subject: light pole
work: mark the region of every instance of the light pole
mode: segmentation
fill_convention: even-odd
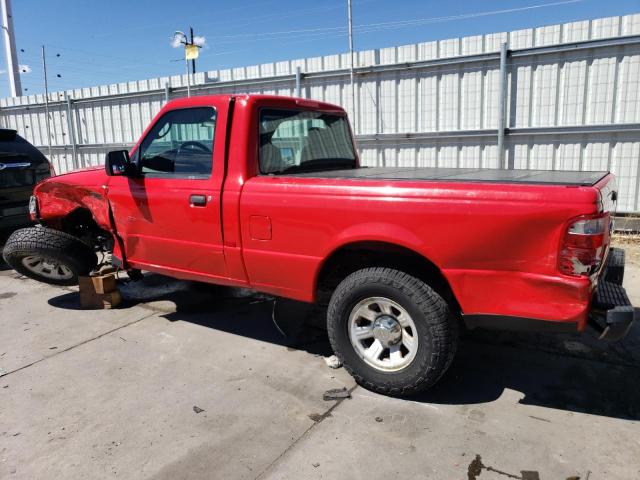
[[[201,40],[196,39],[198,43],[194,40],[193,29],[190,27],[191,40],[189,40],[186,34],[181,31],[175,31],[173,37],[174,41],[172,46],[177,47],[176,39],[181,44],[183,44],[185,49],[185,63],[187,79],[187,95],[190,96],[191,79],[189,69],[189,60],[192,60],[192,71],[195,75],[195,60],[199,55],[199,50],[204,42],[204,37],[197,37]]]
[[[174,31],[174,39],[177,37],[181,37],[180,43],[185,44],[185,62],[187,81],[187,96],[190,97],[190,85],[191,81],[190,79],[189,64],[187,56],[187,46],[189,43],[187,37],[185,33],[181,31]]]

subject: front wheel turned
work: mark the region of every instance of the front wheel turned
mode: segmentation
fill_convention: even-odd
[[[387,268],[367,268],[355,272],[344,279],[335,290],[330,301],[327,317],[328,333],[334,351],[357,382],[370,390],[389,395],[406,395],[418,392],[435,384],[447,370],[456,352],[458,339],[457,322],[451,317],[446,302],[426,283],[401,271]]]

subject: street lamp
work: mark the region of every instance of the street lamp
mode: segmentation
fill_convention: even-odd
[[[180,44],[184,44],[185,48],[185,62],[187,81],[187,96],[190,97],[190,92],[191,82],[189,70],[189,59],[193,60],[198,57],[198,50],[200,46],[193,43],[193,41],[190,41],[185,33],[181,31],[175,31],[173,35],[174,45],[175,43],[177,47],[176,41]]]

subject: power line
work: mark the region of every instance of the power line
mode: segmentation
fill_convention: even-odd
[[[505,14],[577,3],[585,1],[586,0],[564,0],[562,1],[505,9],[470,13],[455,15],[385,22],[355,25],[353,27],[354,31],[360,30],[364,32],[368,32],[407,26],[415,26],[432,23],[438,23],[466,19]],[[270,37],[297,38],[295,37],[288,37],[293,34],[304,34],[308,33],[312,35],[319,33],[325,34],[330,31],[337,32],[346,32],[348,27],[341,26],[337,27],[321,27],[306,29],[299,29],[284,31],[280,31],[213,36],[209,35],[210,39],[247,39],[254,38],[260,40],[264,40]],[[233,43],[231,42],[215,42],[218,43]]]
[[[357,27],[400,26],[418,24],[443,22],[448,21],[465,19],[504,14],[563,5],[583,2],[585,0],[563,0],[557,2],[505,9],[454,15],[438,17],[427,18],[390,22],[375,23],[359,25]]]
[[[334,5],[294,10],[288,9],[286,13],[274,13],[253,17],[245,18],[239,22],[220,21],[206,24],[199,24],[200,27],[216,25],[222,25],[225,27],[242,27],[258,23],[281,20],[311,13],[335,10],[343,8],[342,0]],[[167,27],[170,22],[154,23],[143,25],[136,25],[135,27],[125,28],[90,36],[92,38],[102,38],[132,32],[156,28]],[[215,15],[224,18],[226,13],[234,11],[247,11],[251,8],[248,4],[243,6],[221,11],[216,10]],[[262,0],[259,4],[263,6],[275,3],[281,4],[281,0],[267,1]],[[353,4],[360,5],[381,1],[383,0],[361,0]]]

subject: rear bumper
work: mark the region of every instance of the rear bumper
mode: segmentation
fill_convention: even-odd
[[[589,323],[599,334],[599,339],[618,340],[624,337],[634,322],[635,316],[635,311],[622,285],[624,275],[625,261],[624,250],[611,247],[605,267],[599,279],[597,287],[593,297],[589,314]]]
[[[554,292],[557,313],[564,312],[561,307],[565,307],[571,312],[575,312],[570,316],[556,314],[557,320],[549,320],[536,315],[508,314],[466,314],[462,316],[468,329],[483,328],[514,331],[547,332],[561,333],[572,332],[581,332],[587,324],[595,331],[601,340],[618,340],[624,337],[634,322],[635,312],[622,285],[624,276],[625,262],[624,249],[611,248],[605,265],[598,280],[598,286],[592,294],[587,280],[574,289],[576,296],[563,296],[558,294],[568,291],[564,287]],[[550,301],[532,296],[535,308],[549,306]]]

